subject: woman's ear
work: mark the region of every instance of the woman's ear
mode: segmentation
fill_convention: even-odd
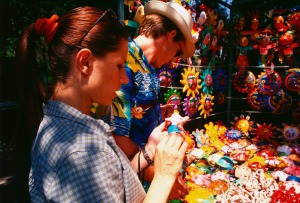
[[[77,67],[81,73],[85,75],[89,75],[91,73],[92,69],[91,65],[92,65],[91,61],[92,57],[93,56],[91,51],[90,50],[85,48],[86,49],[81,49],[77,54],[76,59],[77,63]]]

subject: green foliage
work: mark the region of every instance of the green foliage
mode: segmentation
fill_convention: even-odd
[[[18,40],[26,27],[40,17],[50,17],[54,13],[60,14],[67,10],[70,6],[73,1],[69,0],[33,0],[27,0],[26,2],[23,0],[12,0],[8,1],[3,1],[1,4],[1,23],[2,31],[1,35],[0,54],[1,57],[15,57],[15,50]]]
[[[55,14],[61,15],[72,8],[79,6],[89,5],[96,6],[100,6],[96,4],[108,5],[115,1],[88,0],[82,1],[84,0],[11,0],[7,1],[0,1],[1,28],[0,39],[0,57],[15,57],[15,51],[18,41],[22,34],[25,28],[30,24],[36,21],[36,19],[44,17],[48,18]]]

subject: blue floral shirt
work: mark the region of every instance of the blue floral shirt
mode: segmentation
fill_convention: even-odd
[[[136,143],[141,146],[146,143],[152,130],[162,122],[159,99],[160,84],[155,70],[149,63],[141,49],[133,40],[129,39],[128,48],[129,50],[125,67],[129,80],[129,84],[122,85],[121,89],[117,93],[118,97],[113,102],[112,106],[113,114],[113,118],[111,121],[116,130],[114,132],[119,135],[128,136]]]

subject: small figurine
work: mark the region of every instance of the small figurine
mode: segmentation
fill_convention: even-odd
[[[210,47],[211,54],[211,58],[209,64],[207,64],[211,67],[215,67],[216,63],[217,51],[223,50],[221,49],[224,47],[220,46],[217,46],[218,40],[217,36],[216,35],[214,36],[213,37]]]
[[[202,58],[201,63],[201,65],[207,65],[208,63],[208,52],[210,49],[211,34],[209,33],[207,33],[204,38],[201,44],[200,49],[200,53]]]
[[[250,38],[252,43],[257,41],[257,37],[260,35],[261,31],[257,29],[259,28],[259,22],[260,14],[256,12],[250,14],[251,18],[251,30],[245,30],[240,32],[241,35],[248,35],[252,36]]]
[[[239,70],[240,73],[244,72],[246,67],[249,66],[248,58],[247,53],[249,50],[253,50],[253,46],[248,46],[249,42],[247,37],[243,36],[242,36],[239,41],[239,45],[237,47],[238,53],[238,57],[236,61],[236,65]]]
[[[184,117],[180,116],[179,112],[177,111],[179,110],[174,110],[174,112],[171,117],[166,118],[165,120],[171,122],[171,124],[168,128],[168,134],[176,133],[180,133],[181,132],[178,127],[178,123],[182,122],[183,120],[188,119],[188,117]]]
[[[221,18],[218,22],[217,28],[213,30],[213,34],[215,34],[218,38],[219,40],[220,36],[229,34],[229,32],[225,30],[223,30],[224,26],[224,22]]]
[[[285,24],[285,20],[283,16],[279,15],[281,16],[278,16],[274,17],[273,22],[273,24],[275,28],[278,31],[276,32],[282,33],[286,32],[289,28],[289,26]]]
[[[293,43],[294,41],[294,35],[293,31],[287,31],[279,37],[278,55],[279,61],[281,64],[285,61],[286,62],[285,65],[287,65],[292,66],[293,64],[292,55],[293,57],[293,49],[299,47],[299,43]]]
[[[258,61],[258,65],[263,68],[264,68],[269,61],[267,61],[268,50],[275,48],[277,46],[277,42],[270,44],[270,37],[266,34],[261,35],[263,36],[258,37],[260,42],[260,44],[258,45],[254,45],[253,48],[255,49],[259,49],[259,52],[260,56]]]
[[[288,21],[289,23],[292,27],[292,28],[296,28],[295,29],[298,33],[300,30],[300,12],[296,12],[294,13],[290,16]]]

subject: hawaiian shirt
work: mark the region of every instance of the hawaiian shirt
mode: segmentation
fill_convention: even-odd
[[[136,143],[141,146],[147,142],[149,136],[154,128],[162,122],[160,111],[159,95],[160,87],[159,79],[154,68],[149,63],[141,49],[132,39],[129,39],[128,48],[128,55],[125,67],[129,80],[129,84],[122,85],[121,89],[117,93],[117,98],[112,102],[113,117],[111,121],[116,130],[114,131],[117,135],[128,136]]]

